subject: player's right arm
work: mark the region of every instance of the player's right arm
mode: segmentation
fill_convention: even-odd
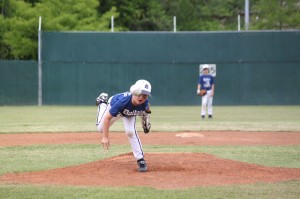
[[[103,149],[108,150],[109,148],[109,129],[110,121],[113,117],[109,112],[105,115],[103,127],[102,140]]]
[[[199,76],[197,88],[197,95],[201,94],[200,93],[201,87],[201,76]]]
[[[199,94],[201,89],[201,84],[198,83],[197,88],[197,94]]]
[[[199,95],[201,90],[201,77],[199,77],[197,88],[197,95]]]

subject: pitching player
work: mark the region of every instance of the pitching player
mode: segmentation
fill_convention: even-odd
[[[130,87],[130,92],[121,93],[114,95],[108,99],[108,94],[102,92],[96,100],[96,104],[98,107],[97,120],[97,124],[96,124],[98,132],[102,133],[102,143],[104,150],[108,150],[110,146],[109,137],[109,127],[118,119],[122,118],[124,125],[126,134],[131,145],[132,150],[134,156],[137,161],[138,167],[138,171],[143,172],[147,172],[147,164],[144,158],[144,154],[141,142],[136,129],[136,116],[141,116],[142,120],[142,126],[145,133],[149,132],[151,127],[150,120],[150,115],[151,111],[149,102],[147,97],[151,95],[151,84],[146,80],[138,80],[135,84]]]
[[[206,110],[207,109],[209,119],[212,119],[213,115],[213,107],[212,107],[214,92],[214,80],[213,76],[209,74],[209,65],[205,64],[203,67],[203,69],[202,73],[199,77],[197,89],[197,94],[202,96],[201,116],[203,120],[204,118],[205,120]]]

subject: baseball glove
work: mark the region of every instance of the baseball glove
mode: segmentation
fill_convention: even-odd
[[[200,96],[203,96],[207,94],[207,91],[205,90],[201,90],[200,92]]]
[[[151,125],[150,121],[150,117],[151,111],[149,112],[145,112],[145,110],[141,116],[142,128],[144,129],[144,133],[146,133],[146,134],[150,132]]]

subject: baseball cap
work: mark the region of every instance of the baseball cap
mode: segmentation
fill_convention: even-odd
[[[204,64],[203,67],[203,69],[209,69],[209,65],[208,64]]]
[[[149,82],[146,80],[140,79],[142,80],[138,80],[135,84],[131,86],[130,91],[131,93],[135,95],[139,95],[143,94],[146,95],[151,96],[151,90],[152,88],[150,82]]]

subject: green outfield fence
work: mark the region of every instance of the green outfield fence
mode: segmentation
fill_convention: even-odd
[[[0,105],[33,105],[37,104],[38,100],[38,76],[37,61],[0,61]]]
[[[99,92],[106,92],[110,94],[126,91],[137,79],[148,79],[152,84],[153,90],[151,103],[155,105],[200,105],[200,98],[196,96],[197,83],[199,72],[199,64],[216,64],[217,68],[216,86],[214,101],[214,105],[300,105],[300,31],[248,31],[237,32],[117,32],[113,33],[97,32],[42,32],[42,86],[43,96],[42,101],[44,105],[92,105]],[[0,98],[0,105],[12,105],[37,104],[37,62],[31,61],[0,61],[0,81],[1,85]]]

